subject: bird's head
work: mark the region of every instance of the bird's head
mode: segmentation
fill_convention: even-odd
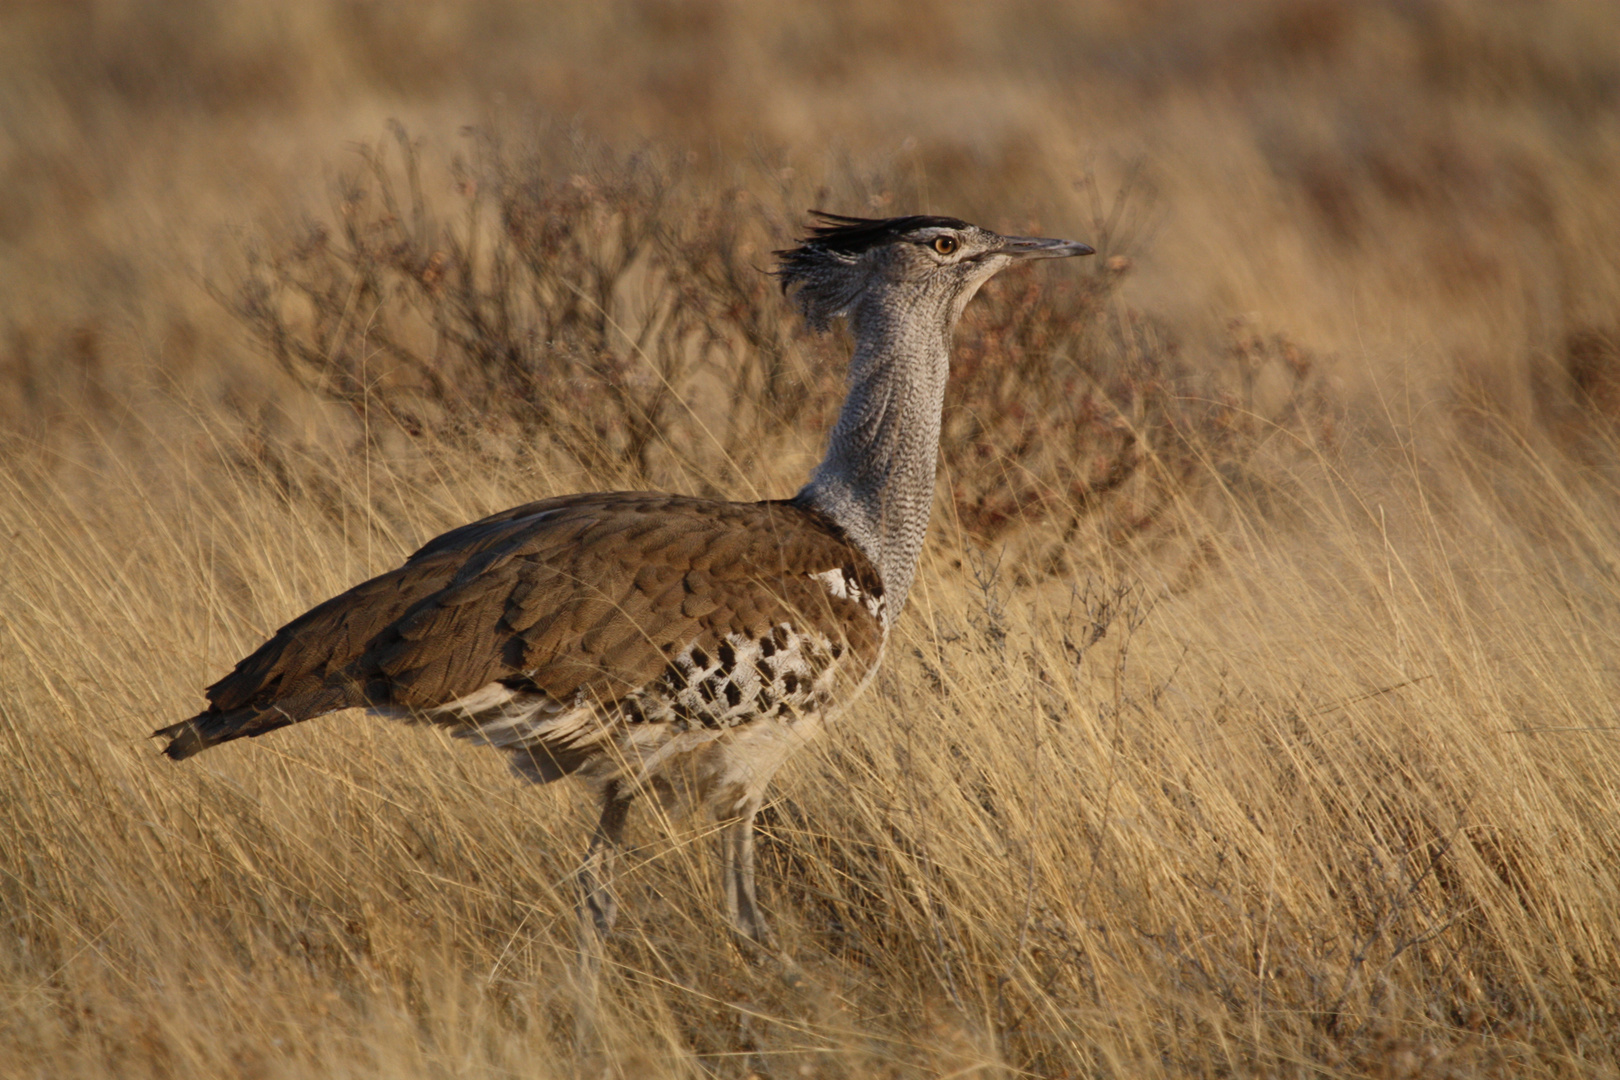
[[[1074,241],[1002,235],[955,218],[919,215],[881,219],[868,219],[811,211],[818,220],[798,247],[775,252],[780,260],[775,274],[812,329],[824,330],[833,318],[849,314],[867,297],[880,297],[886,303],[899,299],[906,306],[936,307],[953,321],[982,283],[1016,261],[1093,254],[1092,247]]]

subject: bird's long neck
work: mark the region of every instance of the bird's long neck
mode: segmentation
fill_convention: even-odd
[[[885,584],[884,614],[887,625],[897,620],[914,579],[927,528],[933,496],[952,330],[962,305],[947,302],[936,310],[921,298],[870,298],[849,314],[856,344],[850,367],[849,392],[831,436],[828,453],[797,498],[831,517],[873,562]]]

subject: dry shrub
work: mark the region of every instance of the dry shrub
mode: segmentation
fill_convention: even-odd
[[[341,187],[336,228],[316,223],[292,246],[272,240],[255,260],[248,281],[226,299],[285,370],[322,397],[410,434],[573,457],[582,467],[641,486],[680,475],[703,486],[734,482],[783,429],[823,422],[839,388],[835,374],[809,368],[760,264],[758,214],[733,198],[697,202],[653,151],[622,157],[549,139],[522,151],[481,135],[470,158],[453,164],[458,198],[447,214],[424,195],[417,147],[398,129],[396,162],[380,146],[361,149],[363,167]]]
[[[815,447],[842,398],[842,336],[817,340],[787,315],[769,274],[773,249],[793,242],[794,217],[737,187],[715,196],[695,190],[652,148],[627,156],[547,136],[518,150],[493,136],[477,136],[474,155],[453,165],[457,202],[444,212],[424,192],[418,146],[396,129],[397,156],[371,145],[340,189],[335,224],[312,224],[295,243],[263,242],[241,287],[219,292],[283,370],[355,418],[354,436],[378,450],[390,431],[537,461],[562,461],[625,486],[681,486],[712,494],[750,482],[790,445]],[[964,319],[955,353],[941,449],[952,521],[980,545],[1008,541],[1035,527],[1061,545],[1073,539],[1082,520],[1105,510],[1116,543],[1166,530],[1169,507],[1209,475],[1209,463],[1232,469],[1278,431],[1331,442],[1332,411],[1306,349],[1234,322],[1223,356],[1190,358],[1165,323],[1116,300],[1140,237],[1117,232],[1130,184],[1092,218],[1095,238],[1111,254],[1091,273],[1065,275],[1018,267],[992,282]],[[258,451],[284,486],[288,468],[267,439]],[[1063,572],[1070,565],[1049,551],[1037,573]]]

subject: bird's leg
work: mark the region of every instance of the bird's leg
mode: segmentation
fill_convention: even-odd
[[[577,876],[579,895],[577,910],[579,955],[576,1025],[578,1040],[583,1047],[594,1038],[599,976],[607,937],[616,919],[618,905],[612,884],[618,855],[623,845],[623,835],[631,796],[621,795],[618,782],[609,782],[603,793],[601,814],[589,849]]]
[[[750,801],[740,815],[722,825],[721,836],[723,862],[722,869],[722,886],[727,916],[735,930],[769,952],[776,952],[774,935],[758,905],[754,875],[754,823],[759,803]]]
[[[757,800],[746,805],[741,814],[723,824],[721,829],[722,861],[722,888],[727,915],[734,929],[752,942],[780,965],[779,974],[790,987],[799,985],[804,977],[795,961],[780,950],[773,931],[759,906],[755,888],[755,817],[759,808]]]
[[[723,824],[721,832],[723,901],[727,917],[734,930],[757,941],[756,927],[757,904],[752,904],[746,899],[742,879],[739,831],[751,831],[751,819],[746,817]]]

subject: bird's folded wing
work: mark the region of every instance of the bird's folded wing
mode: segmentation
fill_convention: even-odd
[[[354,587],[292,621],[209,690],[210,710],[168,732],[191,726],[203,746],[266,730],[334,709],[366,705],[425,711],[465,697],[497,680],[520,678],[562,702],[581,694],[606,705],[659,677],[674,654],[694,642],[716,644],[730,634],[758,636],[785,619],[874,659],[882,631],[870,609],[830,590],[815,576],[838,570],[872,596],[882,588],[866,558],[821,516],[788,502],[732,503],[647,493],[579,495],[527,504],[451,531],[427,543],[402,566]]]

